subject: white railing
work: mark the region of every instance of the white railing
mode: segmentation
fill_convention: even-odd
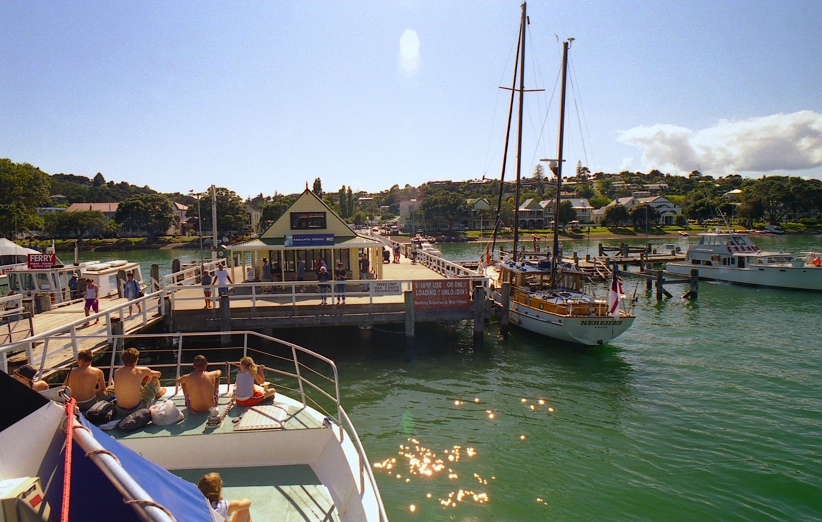
[[[65,352],[71,350],[72,356],[69,360],[76,358],[79,349],[78,338],[78,328],[93,328],[93,324],[100,319],[104,319],[102,327],[106,333],[99,335],[112,336],[112,319],[117,319],[124,324],[136,322],[139,326],[144,326],[157,315],[162,315],[164,311],[163,304],[164,291],[159,291],[133,300],[124,302],[64,325],[32,336],[20,341],[0,345],[0,370],[7,372],[8,368],[8,356],[21,351],[25,351],[28,362],[36,368],[41,375],[46,368],[46,361],[49,356]],[[130,317],[126,315],[129,306],[135,307],[139,304],[141,311]],[[34,350],[42,343],[42,350]]]
[[[274,282],[255,282],[221,285],[199,286],[201,290],[211,291],[212,307],[219,299],[219,289],[225,288],[230,300],[241,299],[251,301],[252,308],[269,303],[297,305],[308,300],[321,300],[324,294],[327,301],[332,303],[340,298],[368,298],[368,304],[373,304],[375,299],[397,297],[401,301],[403,293],[412,289],[413,280],[357,280],[333,281],[325,282],[310,281]],[[172,309],[176,309],[177,304],[190,301],[204,303],[206,298],[202,293],[191,295],[192,286],[170,286],[165,289],[170,297]]]
[[[166,275],[162,277],[159,282],[162,288],[167,288],[178,285],[197,285],[202,275],[202,266],[208,271],[215,271],[219,262],[208,261],[202,265],[197,264],[183,269],[181,271]]]
[[[416,261],[436,272],[449,278],[482,277],[482,275],[476,271],[465,267],[456,263],[447,260],[442,257],[418,250],[416,253]]]
[[[6,316],[14,314],[15,315],[23,312],[23,298],[22,294],[17,294],[0,297],[0,316]]]

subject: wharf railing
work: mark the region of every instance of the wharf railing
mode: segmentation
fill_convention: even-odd
[[[199,284],[203,271],[203,267],[210,272],[216,270],[219,261],[210,261],[202,264],[198,264],[186,267],[179,271],[161,277],[159,283],[162,288],[167,288],[179,285],[194,285]]]
[[[463,266],[445,259],[443,257],[432,254],[428,252],[418,250],[416,253],[416,262],[448,278],[466,278],[484,277],[477,271]]]
[[[78,330],[102,319],[106,338],[113,334],[113,323],[117,322],[124,326],[129,323],[134,326],[145,326],[156,317],[164,314],[163,299],[165,291],[161,290],[143,297],[117,304],[101,311],[38,334],[33,335],[22,340],[0,345],[0,370],[8,373],[8,361],[10,356],[24,351],[28,363],[37,368],[40,375],[47,367],[46,362],[48,357],[64,356],[67,365],[75,359],[80,349]],[[125,314],[128,307],[135,307],[140,305],[140,311],[130,317]],[[94,336],[82,336],[87,339]],[[42,344],[42,350],[36,349]]]

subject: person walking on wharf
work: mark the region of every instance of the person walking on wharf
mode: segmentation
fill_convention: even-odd
[[[124,295],[129,301],[133,301],[139,297],[141,292],[140,285],[136,280],[135,282],[133,273],[128,273],[126,282],[123,291]],[[128,317],[132,317],[132,306],[130,302],[129,306],[129,312]],[[141,304],[136,303],[138,314],[141,313]]]
[[[86,318],[89,317],[91,309],[93,309],[95,313],[99,312],[98,287],[94,283],[92,279],[86,279],[85,301],[84,308]],[[99,324],[99,316],[94,323],[95,324]],[[90,322],[86,322],[83,326],[88,326]]]
[[[322,305],[327,305],[327,294],[331,285],[325,283],[331,279],[331,274],[327,270],[325,266],[321,266],[318,273],[319,289],[321,294],[322,300]]]
[[[233,284],[233,282],[228,271],[222,262],[218,264],[218,267],[215,273],[215,276],[217,280],[218,292],[218,296],[227,295],[228,291],[227,284]]]
[[[212,295],[212,282],[213,280],[210,272],[206,270],[203,265],[202,269],[201,283],[203,287],[203,292],[205,300],[205,309],[212,308],[212,303],[211,299]]]
[[[334,273],[334,278],[338,281],[342,281],[342,283],[337,283],[335,286],[336,296],[336,300],[337,304],[345,304],[345,298],[346,286],[344,282],[347,278],[347,273],[343,266],[343,262],[339,262],[337,268]]]

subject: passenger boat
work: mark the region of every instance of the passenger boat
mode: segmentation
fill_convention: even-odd
[[[0,287],[7,291],[8,289],[6,271],[13,269],[27,267],[27,258],[28,254],[40,254],[35,250],[17,245],[16,243],[5,238],[0,238]]]
[[[522,113],[524,89],[521,76],[517,90],[512,88],[512,106],[514,90],[519,94],[519,117],[514,230],[514,243],[510,258],[494,261],[486,255],[484,273],[488,279],[490,295],[499,305],[508,307],[510,323],[544,336],[567,342],[585,345],[600,345],[608,342],[625,332],[636,318],[627,311],[620,309],[621,287],[616,268],[612,270],[612,282],[608,300],[595,298],[584,286],[585,275],[575,267],[562,262],[559,240],[558,219],[553,222],[553,254],[544,253],[545,258],[541,261],[526,259],[518,252],[519,200],[521,172],[521,157]],[[554,216],[559,216],[562,173],[567,64],[571,39],[563,42],[562,75],[557,160],[551,162],[551,168],[557,179]],[[520,31],[520,50],[524,49],[527,19],[525,2],[523,3]],[[507,283],[511,286],[506,304],[503,288]],[[521,71],[525,63],[523,52],[518,51]],[[497,216],[502,198],[500,193]],[[499,222],[498,216],[495,233]]]
[[[805,259],[799,258],[790,253],[761,251],[746,233],[718,230],[716,231],[699,233],[699,243],[689,248],[684,261],[667,263],[666,270],[670,273],[689,276],[691,269],[698,269],[700,279],[756,286],[804,290],[822,291],[822,268],[819,253],[806,253]]]
[[[184,419],[173,425],[149,425],[134,432],[102,431],[63,403],[51,401],[0,371],[0,449],[0,489],[7,499],[17,497],[17,510],[40,513],[42,520],[58,519],[68,497],[70,520],[146,520],[211,521],[211,508],[195,484],[205,473],[218,472],[223,480],[223,499],[250,498],[253,521],[383,521],[387,519],[374,475],[353,425],[342,406],[335,362],[305,348],[252,332],[226,332],[237,343],[234,348],[219,349],[226,359],[209,365],[209,370],[222,369],[218,405],[210,414],[192,415],[186,410],[181,390],[175,387],[175,377],[188,372],[195,354],[212,354],[218,334],[145,335],[135,342],[146,343],[178,337],[176,346],[168,342],[177,360],[168,364],[150,364],[151,368],[162,370],[166,395],[184,414]],[[265,361],[266,376],[278,390],[272,401],[245,408],[236,405],[232,395],[236,362],[244,355],[253,355],[257,362]],[[67,426],[73,424],[71,444],[71,456],[66,456]]]
[[[80,263],[76,265],[62,265],[56,257],[49,268],[39,268],[29,265],[10,269],[7,273],[9,289],[28,298],[40,295],[50,295],[52,303],[56,304],[68,302],[73,299],[69,286],[69,281],[72,275],[76,275],[81,282],[80,289],[84,288],[86,279],[92,279],[98,288],[98,298],[122,296],[122,286],[126,280],[126,274],[131,273],[139,284],[144,287],[140,264],[123,260],[116,260],[103,262],[95,261]]]

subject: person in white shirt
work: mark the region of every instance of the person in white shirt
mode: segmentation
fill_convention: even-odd
[[[228,292],[227,284],[233,284],[233,282],[228,271],[225,267],[223,263],[219,263],[216,271],[215,272],[215,276],[217,280],[218,291],[218,295],[226,295]]]

